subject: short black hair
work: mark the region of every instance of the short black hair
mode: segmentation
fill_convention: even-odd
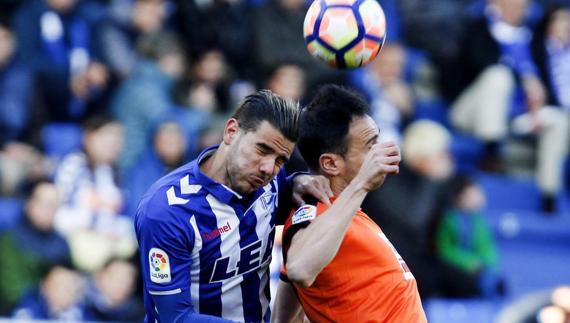
[[[256,130],[260,123],[267,121],[281,132],[284,137],[296,143],[298,136],[298,121],[300,113],[300,109],[298,103],[290,99],[278,95],[269,90],[261,90],[246,97],[232,117],[238,121],[241,129],[247,132]]]
[[[477,184],[471,177],[467,175],[458,175],[452,179],[449,185],[449,192],[452,205],[458,203],[463,193],[469,188]]]
[[[117,123],[119,122],[110,117],[106,115],[102,114],[99,115],[95,115],[91,116],[83,122],[82,126],[82,130],[85,132],[90,132],[97,131],[107,125],[113,123]]]
[[[22,184],[22,188],[21,193],[22,191],[23,196],[26,201],[30,199],[40,185],[48,184],[49,185],[55,185],[54,181],[47,177],[39,177],[41,178],[37,178],[30,180],[26,181]]]
[[[348,136],[350,124],[354,118],[363,117],[369,114],[369,106],[365,99],[360,95],[354,91],[337,85],[325,85],[319,89],[314,97],[307,107],[302,111],[299,123],[299,134],[298,147],[300,152],[308,166],[314,171],[318,171],[319,167],[319,158],[324,153],[334,153],[344,156],[348,149]]]

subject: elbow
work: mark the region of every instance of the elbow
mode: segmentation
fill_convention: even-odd
[[[312,275],[307,269],[306,267],[301,264],[292,263],[286,265],[287,275],[288,279],[297,286],[301,288],[307,288],[311,286],[314,282],[316,278],[316,275]]]

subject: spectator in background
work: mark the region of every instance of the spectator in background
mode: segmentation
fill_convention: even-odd
[[[531,292],[515,300],[506,306],[496,315],[496,323],[567,323],[570,318],[570,286],[566,285],[560,285],[553,288]]]
[[[198,57],[192,68],[192,83],[190,87],[189,100],[189,105],[205,111],[209,113],[219,113],[224,114],[228,112],[228,108],[231,106],[229,90],[232,82],[231,67],[227,64],[226,59],[221,51],[214,50],[210,50]]]
[[[255,75],[252,66],[252,29],[251,8],[248,0],[209,0],[197,1],[175,0],[178,11],[177,21],[189,53],[192,58],[197,58],[212,50],[219,50],[231,65],[235,68],[238,78],[251,78]]]
[[[0,276],[3,277],[0,281],[0,315],[7,315],[11,310],[24,295],[28,291],[35,286],[54,264],[68,264],[70,260],[70,251],[65,239],[54,230],[54,217],[60,204],[59,194],[54,184],[47,181],[39,181],[29,185],[30,191],[25,204],[24,215],[16,226],[0,235],[0,252],[5,260],[0,268]]]
[[[130,78],[124,81],[117,91],[111,108],[114,116],[125,127],[125,145],[126,149],[122,152],[119,165],[122,173],[132,166],[137,158],[142,154],[150,134],[152,120],[156,119],[171,109],[174,103],[171,93],[174,81],[178,79],[183,75],[185,66],[184,53],[179,42],[174,35],[166,33],[147,35],[139,39],[137,46],[137,51],[140,56]]]
[[[255,11],[253,16],[254,28],[253,34],[254,42],[255,63],[258,70],[262,75],[281,62],[290,61],[300,65],[306,74],[307,86],[311,88],[318,83],[341,79],[344,74],[328,67],[326,64],[318,62],[308,53],[301,33],[304,19],[307,9],[307,3],[303,0],[269,0]]]
[[[70,243],[74,265],[80,269],[89,271],[97,269],[105,263],[107,259],[115,255],[130,256],[135,250],[134,238],[131,219],[122,215],[123,201],[122,193],[117,185],[115,167],[120,152],[122,148],[123,136],[122,126],[118,123],[104,117],[95,116],[86,121],[83,128],[84,135],[83,142],[83,148],[81,152],[72,153],[64,158],[55,174],[55,182],[62,197],[63,203],[56,216],[56,227],[67,239]]]
[[[166,5],[164,0],[135,0],[125,5],[125,10],[112,14],[110,18],[103,22],[97,31],[96,39],[98,47],[101,52],[102,60],[108,65],[111,72],[120,80],[127,78],[131,73],[135,66],[137,55],[135,49],[135,45],[138,38],[142,35],[151,35],[160,32],[164,27],[164,23],[166,16]]]
[[[454,278],[439,266],[431,250],[432,240],[432,227],[435,215],[439,214],[445,204],[447,196],[447,184],[454,171],[454,163],[449,152],[450,138],[450,133],[442,126],[432,121],[422,120],[411,124],[404,133],[402,149],[402,162],[400,166],[400,172],[398,176],[388,178],[382,189],[369,193],[363,204],[362,209],[377,223],[381,226],[386,235],[406,261],[418,281],[421,297],[428,297],[440,292],[443,278]]]
[[[570,286],[559,286],[551,293],[550,298],[550,305],[543,308],[538,312],[537,318],[540,323],[566,323],[570,318]]]
[[[567,111],[570,111],[570,7],[561,4],[551,7],[538,27],[533,40],[533,53],[539,69],[539,74],[547,89],[548,95],[547,99],[549,104],[562,107]]]
[[[166,119],[156,124],[150,140],[149,147],[136,164],[127,173],[124,185],[127,191],[129,198],[127,208],[127,214],[133,218],[139,202],[144,194],[156,180],[183,164],[186,160],[186,154],[188,145],[187,141],[188,137],[185,136],[181,126],[175,119]]]
[[[461,295],[465,297],[473,296],[494,297],[504,293],[497,267],[498,260],[497,249],[492,234],[485,219],[481,213],[485,203],[485,196],[480,187],[467,177],[458,177],[451,186],[451,204],[444,214],[436,231],[436,251],[438,256],[443,262],[464,272],[469,279],[463,282],[461,289],[471,288],[472,295]]]
[[[275,66],[272,70],[266,82],[266,87],[275,93],[292,99],[296,101],[301,101],[306,91],[306,87],[305,74],[302,68],[298,64],[292,63],[283,63]]]
[[[23,187],[27,181],[34,181],[48,176],[53,168],[48,159],[39,151],[31,145],[19,142],[9,142],[4,145],[0,151],[0,196],[21,196]]]
[[[284,97],[287,97],[295,101],[301,102],[307,90],[306,87],[305,74],[302,68],[297,64],[289,62],[285,62],[275,66],[270,73],[268,78],[265,82],[265,87],[277,94]],[[308,168],[298,149],[296,147],[290,159],[285,166],[286,171],[291,174],[298,171],[307,171]],[[274,248],[274,254],[279,256],[274,259],[279,259],[280,255],[281,238],[279,234],[276,234],[277,248]]]
[[[99,322],[140,322],[144,320],[144,308],[142,300],[134,297],[137,278],[137,267],[133,264],[125,260],[117,259],[112,259],[101,269],[93,274],[86,291],[85,311],[87,319]]]
[[[18,53],[25,63],[32,68],[37,75],[41,104],[48,120],[65,121],[73,121],[82,120],[88,112],[87,105],[90,100],[94,100],[99,93],[105,88],[108,80],[108,73],[105,66],[95,61],[93,55],[93,47],[90,21],[80,13],[80,3],[75,0],[33,0],[26,3],[19,9],[14,18],[14,28],[19,42]]]
[[[378,125],[382,132],[383,141],[390,141],[401,142],[401,130],[406,122],[410,120],[414,112],[414,98],[411,87],[404,78],[404,73],[407,57],[406,50],[401,44],[395,43],[388,43],[383,47],[381,55],[367,68],[361,72],[356,72],[353,76],[352,81],[365,95],[370,102],[372,117]]]
[[[84,310],[82,304],[85,287],[85,282],[79,273],[74,270],[61,266],[53,266],[42,280],[37,289],[28,294],[20,303],[13,315],[14,318],[20,320],[38,320],[81,321],[85,318]]]
[[[33,75],[29,67],[16,59],[15,54],[16,44],[16,40],[12,31],[8,25],[0,21],[0,144],[7,141],[18,140],[22,140],[25,133],[29,118],[31,102],[34,94],[33,79]]]
[[[490,0],[486,16],[472,22],[466,30],[459,57],[461,68],[458,75],[465,77],[461,82],[465,87],[453,105],[451,113],[451,122],[457,129],[470,133],[486,143],[486,151],[481,168],[487,170],[497,171],[502,169],[500,153],[500,145],[508,136],[511,125],[513,134],[536,137],[538,142],[536,175],[538,184],[542,194],[542,209],[547,212],[555,212],[555,198],[561,188],[562,165],[567,153],[568,139],[568,121],[563,111],[558,108],[546,106],[545,88],[538,75],[538,71],[532,58],[530,43],[532,36],[531,30],[525,24],[525,18],[530,0]],[[517,103],[516,90],[521,90],[522,97]]]

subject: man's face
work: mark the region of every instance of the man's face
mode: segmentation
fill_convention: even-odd
[[[85,136],[84,143],[85,149],[90,158],[97,164],[113,164],[117,159],[123,147],[123,127],[118,123],[113,122],[106,125],[97,130],[86,133]]]
[[[519,26],[523,24],[527,11],[529,4],[529,0],[495,0],[495,3],[498,7],[503,20],[507,23],[513,26]]]
[[[378,143],[379,139],[379,131],[377,126],[373,119],[367,115],[363,117],[356,118],[351,121],[348,136],[348,149],[346,155],[344,156],[345,166],[340,175],[348,184],[356,176],[368,152],[374,144]]]
[[[43,231],[50,231],[53,227],[53,221],[59,206],[59,195],[56,186],[53,184],[48,183],[38,184],[26,205],[27,209],[27,215],[31,223],[37,228]]]
[[[7,64],[11,58],[14,52],[15,48],[15,40],[11,31],[7,29],[0,25],[0,66]]]
[[[249,194],[266,185],[276,176],[280,169],[289,160],[294,148],[294,143],[283,136],[280,131],[266,121],[261,122],[255,131],[244,132],[242,129],[238,130],[230,145],[230,152],[227,163],[226,170],[226,175],[228,179],[230,188],[241,194]]]

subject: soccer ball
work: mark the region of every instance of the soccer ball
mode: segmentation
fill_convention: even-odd
[[[384,12],[376,0],[315,0],[309,8],[304,21],[304,37],[309,53],[332,66],[339,69],[356,68],[369,63],[376,57],[383,45],[386,34],[386,22]]]

